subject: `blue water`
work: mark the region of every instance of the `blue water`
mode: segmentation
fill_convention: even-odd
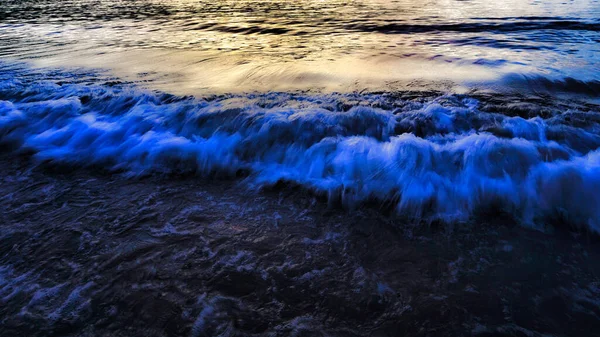
[[[481,110],[483,103],[466,95],[445,95],[405,99],[389,94],[315,94],[279,92],[220,96],[209,98],[181,97],[141,90],[132,84],[96,83],[97,78],[80,83],[39,80],[46,74],[3,64],[6,70],[0,72],[0,140],[5,147],[18,153],[31,153],[37,161],[70,165],[99,167],[131,176],[161,173],[182,173],[203,176],[245,176],[249,186],[262,187],[284,182],[296,184],[351,208],[369,200],[391,205],[401,215],[416,220],[453,222],[466,220],[477,212],[488,211],[511,213],[524,225],[542,228],[548,220],[565,219],[570,225],[600,231],[600,198],[596,192],[600,186],[600,118],[597,111],[584,111],[584,105],[565,110],[556,106],[540,112],[526,102],[520,109],[535,116],[528,118]],[[52,77],[74,79],[77,74],[57,72]],[[10,79],[17,71],[22,79]]]
[[[350,208],[369,202],[379,203],[412,220],[453,222],[466,220],[478,212],[501,212],[513,215],[522,225],[541,228],[553,220],[600,233],[600,130],[597,101],[600,94],[600,5],[597,1],[543,2],[431,1],[426,3],[403,1],[214,1],[135,1],[5,1],[0,9],[0,141],[4,151],[32,154],[36,162],[98,167],[130,176],[179,173],[244,178],[247,186],[259,188],[284,182],[299,186]]]

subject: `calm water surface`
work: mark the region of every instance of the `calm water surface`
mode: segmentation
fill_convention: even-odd
[[[372,90],[408,85],[412,88],[448,80],[455,84],[503,87],[525,79],[546,78],[556,82],[571,78],[586,82],[600,80],[600,2],[596,0],[506,1],[456,1],[444,0],[422,1],[399,0],[327,1],[312,0],[278,1],[203,1],[193,0],[163,1],[159,0],[95,1],[3,0],[0,10],[0,58],[11,60],[24,60],[39,66],[82,66],[113,70],[116,74],[173,92],[197,94],[201,93],[297,89]]]

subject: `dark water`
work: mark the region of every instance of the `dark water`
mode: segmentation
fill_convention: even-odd
[[[0,336],[61,336],[593,336],[600,327],[600,274],[598,236],[600,223],[600,3],[596,1],[349,1],[1,1],[0,11]]]
[[[377,209],[361,209],[350,212],[329,208],[319,200],[301,191],[282,188],[256,193],[233,181],[150,177],[139,180],[66,167],[33,168],[26,158],[2,157],[0,254],[0,335],[8,336],[420,336],[596,336],[600,307],[600,246],[588,237],[561,232],[551,234],[524,230],[508,217],[491,213],[460,224],[452,233],[385,215]]]

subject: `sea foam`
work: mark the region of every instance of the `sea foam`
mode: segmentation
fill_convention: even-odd
[[[600,153],[599,120],[596,113],[573,110],[555,111],[549,116],[519,117],[481,110],[477,99],[454,95],[414,99],[399,99],[390,94],[328,94],[272,93],[221,96],[203,99],[143,91],[131,85],[81,84],[5,79],[0,84],[0,141],[6,151],[33,153],[35,160],[78,166],[98,166],[135,175],[159,173],[190,173],[205,176],[226,176],[247,175],[250,184],[259,187],[285,182],[295,184],[348,206],[374,201],[393,207],[398,214],[414,220],[452,222],[465,220],[479,212],[491,211],[511,214],[524,225],[540,228],[551,221],[600,233]]]

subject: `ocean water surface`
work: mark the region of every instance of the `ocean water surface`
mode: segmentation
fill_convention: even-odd
[[[404,1],[215,1],[7,1],[0,10],[2,67],[0,89],[2,101],[1,140],[19,151],[32,151],[36,159],[128,170],[135,175],[153,171],[234,174],[244,171],[258,187],[288,181],[348,205],[373,200],[392,203],[398,213],[419,219],[452,221],[468,218],[474,211],[494,205],[517,215],[524,224],[535,226],[536,218],[562,213],[575,226],[600,231],[597,190],[599,136],[596,113],[600,82],[600,5],[597,1],[543,2],[432,1],[423,3]]]
[[[0,4],[0,146],[2,162],[0,268],[1,333],[33,335],[111,335],[129,325],[143,336],[324,335],[448,335],[587,335],[586,323],[600,328],[598,245],[594,245],[600,225],[600,1],[371,0],[357,1],[296,0],[292,1],[174,0],[2,0]],[[527,278],[550,278],[550,282],[534,290]],[[460,233],[451,239],[429,229],[439,227]]]
[[[428,82],[442,82],[454,86],[485,84],[503,87],[508,82],[538,81],[543,87],[570,79],[598,91],[597,59],[599,54],[600,4],[595,0],[567,1],[444,1],[378,0],[354,1],[204,1],[188,0],[166,1],[156,0],[98,1],[6,0],[0,10],[0,57],[26,61],[36,66],[56,67],[75,66],[109,69],[118,75],[173,93],[196,94],[299,89],[323,89],[349,91],[393,89],[400,87],[421,88]],[[565,89],[580,91],[567,84]]]

